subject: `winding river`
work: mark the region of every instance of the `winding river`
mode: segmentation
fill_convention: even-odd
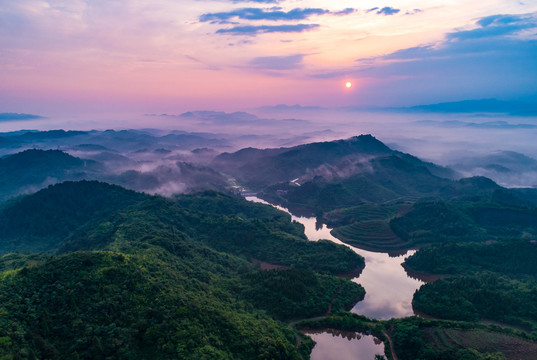
[[[364,300],[356,304],[351,311],[372,318],[383,320],[414,315],[411,303],[413,294],[423,283],[422,281],[409,277],[401,265],[405,258],[413,254],[414,250],[398,256],[391,256],[387,253],[368,251],[345,244],[331,234],[331,229],[324,224],[318,226],[316,218],[296,216],[283,207],[271,204],[254,196],[246,196],[247,200],[271,205],[290,214],[293,220],[305,226],[305,234],[310,241],[317,241],[321,239],[329,240],[346,246],[365,258],[366,265],[362,273],[351,281],[361,284],[365,288],[366,292]],[[373,359],[374,355],[384,353],[383,344],[377,344],[378,340],[370,336],[357,334],[356,338],[348,334],[344,335],[340,332],[333,332],[326,331],[319,333],[308,333],[317,343],[311,355],[311,359]]]

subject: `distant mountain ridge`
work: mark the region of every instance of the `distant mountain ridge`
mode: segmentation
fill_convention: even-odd
[[[513,101],[505,101],[494,99],[482,99],[478,100],[467,100],[452,102],[447,102],[434,104],[414,106],[406,108],[397,108],[401,110],[422,111],[433,112],[456,113],[473,113],[477,112],[488,113],[503,113],[512,115],[531,116],[537,115],[537,104],[525,102]]]
[[[130,189],[169,196],[179,193],[207,190],[224,190],[228,185],[225,178],[218,172],[206,166],[180,161],[170,161],[167,166],[161,165],[155,167],[149,171],[139,171],[140,164],[114,152],[104,151],[97,145],[83,147],[82,156],[90,158],[86,159],[78,158],[60,150],[45,150],[31,149],[0,158],[0,202],[13,196],[32,193],[50,185],[67,180],[100,180],[126,187]],[[86,148],[99,151],[95,153],[85,152]]]
[[[309,216],[315,215],[319,220],[328,222],[339,238],[348,243],[375,249],[397,249],[413,247],[416,243],[439,242],[453,238],[452,231],[462,240],[483,240],[489,230],[491,238],[505,236],[500,232],[479,223],[479,216],[490,214],[515,217],[526,213],[526,209],[534,207],[537,200],[537,189],[505,189],[488,178],[480,176],[461,178],[452,170],[423,161],[411,155],[392,150],[370,135],[363,135],[345,140],[307,144],[290,148],[268,149],[244,149],[232,154],[222,154],[214,160],[220,170],[235,177],[239,183],[259,191],[258,196],[272,203],[284,206],[294,213]],[[525,215],[530,220],[517,224],[518,228],[511,232],[516,237],[528,223],[534,220],[533,215]],[[515,158],[522,162],[528,163],[528,158],[507,152],[502,158]],[[475,219],[469,220],[468,215],[458,215],[458,206],[462,207],[461,213],[476,211]],[[422,203],[432,203],[436,205],[422,207]],[[448,226],[440,227],[443,222],[444,216]],[[528,227],[527,234],[533,234],[534,230]]]
[[[449,101],[430,104],[425,104],[410,106],[395,106],[391,107],[373,106],[351,106],[331,108],[327,107],[304,106],[296,105],[286,105],[282,104],[273,106],[268,106],[260,107],[259,110],[269,113],[286,112],[292,111],[297,112],[308,112],[335,111],[349,111],[353,112],[374,111],[405,112],[427,112],[450,113],[490,113],[505,114],[521,116],[533,116],[537,115],[537,105],[535,98],[528,100],[517,101],[515,100],[501,100],[493,98],[485,99],[470,99],[458,101]]]
[[[64,138],[82,135],[86,135],[90,132],[84,131],[74,131],[68,130],[70,131],[60,130],[48,130],[50,131],[27,132],[18,136],[19,139],[30,140],[54,139],[60,138]]]
[[[241,183],[255,189],[260,189],[281,182],[291,181],[305,176],[310,178],[316,174],[321,174],[329,168],[335,173],[345,174],[352,176],[355,168],[366,167],[372,160],[393,156],[397,157],[414,166],[426,168],[430,172],[442,177],[451,178],[457,176],[454,172],[431,163],[424,162],[415,157],[393,150],[371,135],[360,135],[348,139],[305,144],[289,148],[267,149],[259,149],[249,148],[240,150],[234,153],[224,153],[216,157],[212,164],[216,168],[235,177]]]
[[[392,150],[371,135],[359,135],[346,140],[339,140],[327,142],[310,143],[289,148],[267,149],[246,148],[234,153],[224,153],[216,157],[212,165],[224,172],[228,172],[237,177],[239,181],[256,188],[282,181],[288,181],[301,176],[309,169],[313,169],[324,164],[334,164],[349,156],[375,156],[391,154]]]
[[[477,155],[461,158],[451,164],[450,167],[464,174],[477,174],[495,179],[499,184],[503,185],[508,184],[512,187],[537,187],[537,161],[536,159],[520,153],[512,151],[499,151],[485,155]]]

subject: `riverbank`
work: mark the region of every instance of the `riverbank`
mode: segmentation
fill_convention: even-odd
[[[433,318],[411,316],[417,315],[412,306],[413,293],[427,282],[433,282],[448,276],[415,271],[404,265],[405,259],[417,250],[403,250],[394,254],[370,248],[356,247],[342,241],[336,237],[336,233],[325,224],[319,223],[315,217],[297,216],[280,206],[275,206],[291,215],[292,220],[301,223],[304,227],[307,238],[312,241],[326,239],[345,246],[365,258],[365,269],[351,280],[362,285],[366,290],[366,298],[354,306],[350,313],[343,312],[333,315],[308,319],[290,324],[300,330],[316,330],[334,335],[339,330],[350,331],[368,335],[373,334],[384,342],[385,356],[389,359],[410,359],[421,358],[423,350],[440,358],[457,359],[464,355],[471,359],[489,359],[489,355],[495,357],[497,347],[502,347],[502,354],[509,354],[506,360],[517,359],[509,346],[520,348],[521,344],[525,344],[529,358],[537,358],[537,346],[532,336],[513,328],[504,328],[496,324],[488,326],[482,323],[443,321]],[[313,348],[312,357],[316,352],[323,353],[333,344],[320,344]],[[480,346],[478,350],[462,338],[466,333]],[[256,198],[260,202],[267,203],[266,201]],[[450,339],[454,338],[446,343],[444,339]],[[395,353],[401,351],[400,357]],[[456,355],[457,350],[462,354]]]
[[[344,312],[339,313],[328,316],[307,319],[291,324],[296,329],[306,333],[314,331],[319,332],[327,332],[331,334],[344,333],[348,334],[351,333],[374,337],[384,344],[384,349],[376,348],[376,354],[385,356],[389,360],[398,360],[393,346],[393,342],[389,334],[390,329],[384,326],[389,323],[367,318],[356,314]],[[364,344],[365,349],[371,350],[371,344]],[[322,349],[322,353],[325,353],[325,349]]]

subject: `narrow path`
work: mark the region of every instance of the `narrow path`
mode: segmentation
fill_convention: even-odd
[[[393,360],[398,360],[397,356],[394,349],[393,342],[389,334],[384,330],[382,330],[382,334],[385,336],[388,341],[390,348]],[[390,331],[391,333],[393,330],[393,323]]]
[[[289,323],[288,322],[288,326],[296,330],[295,327],[296,324],[302,321],[309,320],[310,320],[314,321],[323,319],[327,317],[328,316],[319,316],[314,318],[302,319],[296,320]],[[298,349],[300,347],[302,340],[301,335],[297,332],[295,336],[295,345]],[[301,359],[303,359],[302,357],[301,355]]]

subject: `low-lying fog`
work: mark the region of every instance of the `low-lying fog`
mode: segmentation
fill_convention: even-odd
[[[136,137],[120,136],[97,136],[93,139],[62,139],[30,143],[26,147],[62,149],[74,156],[104,163],[117,179],[128,178],[139,183],[139,189],[166,194],[180,191],[189,184],[178,184],[173,180],[182,172],[195,170],[183,168],[185,163],[193,163],[203,167],[218,153],[234,151],[244,147],[287,147],[305,143],[340,139],[361,134],[372,134],[390,147],[457,170],[462,176],[483,175],[493,179],[503,186],[528,187],[537,186],[537,117],[520,117],[497,114],[457,114],[406,112],[332,110],[299,107],[278,106],[233,113],[205,111],[194,111],[181,114],[150,114],[131,116],[104,116],[100,118],[50,117],[37,120],[0,122],[0,138],[10,138],[8,132],[23,129],[49,130],[53,129],[88,130],[124,129],[138,129]],[[0,147],[0,156],[24,150],[15,147]],[[206,168],[201,171],[206,177]],[[222,180],[214,178],[216,183]]]

